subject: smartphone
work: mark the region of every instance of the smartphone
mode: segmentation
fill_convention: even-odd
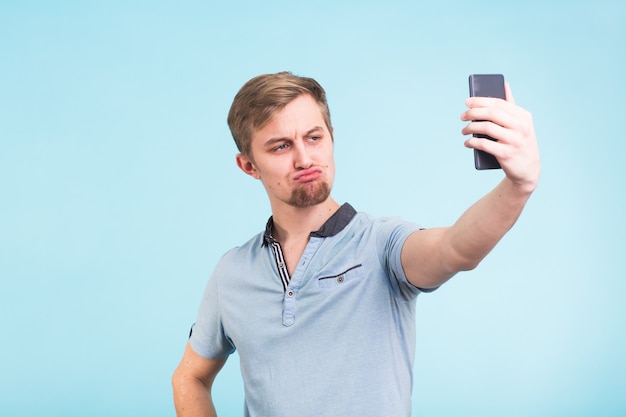
[[[473,74],[469,76],[469,82],[470,96],[475,97],[492,97],[505,99],[504,78],[502,74]],[[475,167],[477,170],[496,169],[501,169],[500,164],[494,156],[484,151],[474,149],[474,157]],[[484,134],[473,134],[474,137],[484,138],[492,140],[497,140]]]

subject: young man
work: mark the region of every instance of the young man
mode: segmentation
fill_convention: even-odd
[[[420,292],[434,290],[458,272],[475,268],[517,219],[538,182],[540,165],[531,115],[515,105],[507,84],[507,101],[493,98],[469,98],[461,118],[468,123],[461,132],[466,135],[478,133],[497,138],[498,142],[472,137],[465,142],[467,147],[483,150],[496,156],[506,176],[497,187],[467,210],[452,227],[424,229],[396,218],[374,218],[354,210],[349,204],[340,205],[329,195],[335,174],[333,151],[333,131],[324,90],[316,81],[286,73],[258,76],[246,83],[235,97],[227,120],[240,152],[236,159],[240,170],[263,183],[273,211],[264,231],[223,256],[209,281],[184,356],[173,377],[175,407],[179,416],[215,416],[210,387],[231,352],[239,352],[245,393],[244,416],[312,416],[373,417],[410,415],[415,341],[415,299]]]

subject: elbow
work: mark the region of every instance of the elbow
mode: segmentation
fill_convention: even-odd
[[[180,389],[183,384],[184,379],[179,368],[176,368],[171,377],[171,384],[172,388],[175,393]]]
[[[191,379],[188,374],[187,376],[185,373],[179,366],[173,373],[171,379],[171,384],[175,398],[180,395],[184,395],[188,391]]]
[[[195,382],[179,368],[177,368],[172,375],[171,380],[173,399],[174,405],[176,412],[176,416],[180,416],[187,415],[187,410],[196,407],[205,390],[198,390],[198,385],[193,383]]]

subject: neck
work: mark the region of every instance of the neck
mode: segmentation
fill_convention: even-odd
[[[289,241],[308,239],[310,233],[320,229],[323,224],[339,209],[340,205],[330,197],[325,202],[313,206],[301,208],[290,206],[272,207],[273,220],[274,224],[273,237],[283,244]]]

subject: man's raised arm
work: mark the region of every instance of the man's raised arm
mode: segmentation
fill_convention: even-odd
[[[465,102],[469,109],[461,115],[461,120],[469,122],[461,132],[466,135],[478,133],[496,138],[498,142],[487,139],[471,137],[464,143],[467,147],[482,150],[492,154],[497,158],[505,174],[505,178],[489,193],[473,205],[450,227],[429,229],[415,232],[407,239],[402,252],[402,264],[410,282],[420,288],[431,288],[439,286],[458,272],[475,268],[518,219],[528,199],[537,186],[540,173],[540,158],[531,114],[515,105],[509,85],[505,84],[507,100],[479,97],[470,98]]]

